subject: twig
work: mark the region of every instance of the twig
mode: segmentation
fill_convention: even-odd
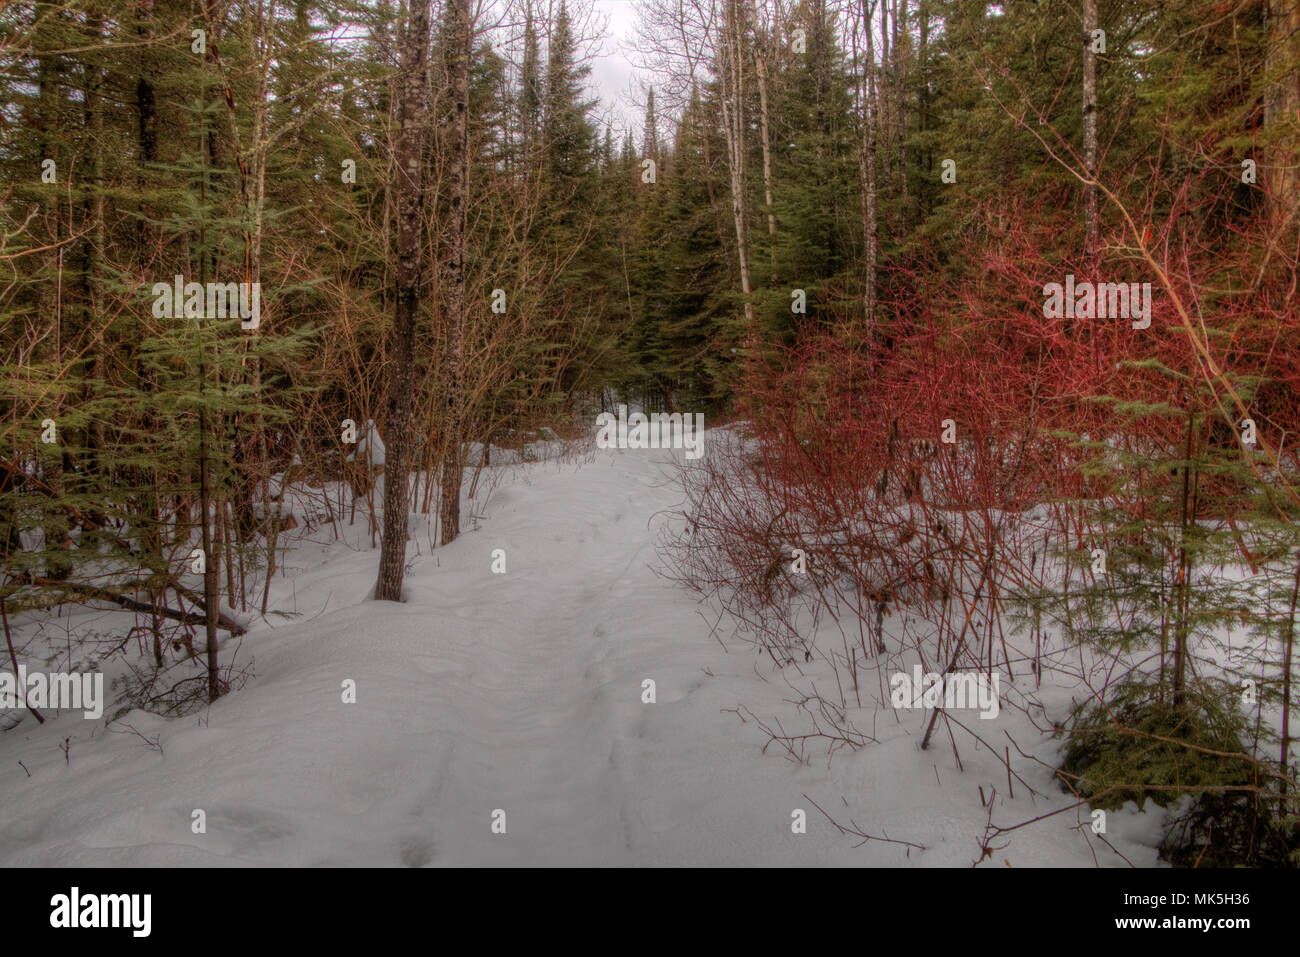
[[[810,797],[804,792],[803,797],[807,800],[842,834],[846,834],[862,838],[854,847],[860,847],[871,841],[896,844],[909,848],[915,848],[922,851],[928,849],[923,845],[908,841],[871,835],[863,831],[851,818],[849,827],[845,827],[836,821]]]

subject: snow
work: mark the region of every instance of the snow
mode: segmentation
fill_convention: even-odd
[[[358,436],[354,450],[345,456],[345,461],[354,461],[367,462],[373,468],[385,465],[386,447],[376,425],[371,419],[367,419],[364,424],[358,431]]]
[[[656,534],[683,502],[669,460],[682,452],[609,449],[557,461],[497,465],[464,512],[478,517],[454,544],[431,551],[427,516],[414,517],[404,604],[371,601],[377,562],[362,508],[339,542],[328,522],[303,523],[271,586],[271,606],[290,616],[249,617],[249,634],[223,642],[222,655],[253,672],[242,688],[196,714],[168,719],[135,710],[107,724],[64,713],[39,726],[29,716],[0,736],[0,863],[6,866],[309,865],[814,865],[971,866],[989,815],[979,796],[995,791],[994,823],[1014,824],[1072,803],[1052,783],[1048,767],[1023,758],[1015,766],[1039,794],[1006,794],[1006,769],[970,739],[960,742],[962,771],[946,744],[919,751],[928,711],[895,712],[872,701],[854,720],[878,739],[861,749],[794,763],[757,725],[798,726],[790,688],[745,645],[722,643],[687,592],[657,573]],[[1086,807],[1003,835],[984,866],[1095,865],[1125,864],[1079,829]],[[13,621],[28,660],[62,654],[68,628],[126,635],[130,613],[82,608]],[[1160,818],[1136,812],[1110,815],[1107,839],[1136,865],[1154,865]],[[983,739],[1006,744],[1005,730],[1050,765],[1057,747],[1008,707],[993,721],[975,721]],[[813,801],[846,826],[851,818],[870,834],[923,845],[926,850],[844,836],[813,805]],[[807,834],[790,831],[795,808],[807,812]],[[643,680],[656,681],[656,703],[642,703]],[[494,549],[506,551],[506,573],[492,573]],[[345,680],[356,682],[356,704],[342,701]],[[506,812],[506,834],[492,831],[495,810]],[[206,833],[192,833],[196,808],[206,814]],[[1054,694],[1064,709],[1069,688]]]

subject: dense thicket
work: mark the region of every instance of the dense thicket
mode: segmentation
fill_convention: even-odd
[[[437,4],[412,39],[406,4],[325,0],[8,3],[0,14],[0,264],[0,335],[3,592],[12,609],[76,597],[152,608],[155,656],[166,657],[160,615],[208,625],[209,694],[220,693],[214,632],[237,627],[218,608],[266,610],[265,583],[275,564],[285,476],[346,481],[374,518],[371,422],[404,460],[432,480],[414,488],[413,507],[430,512],[441,484],[441,538],[455,538],[465,445],[571,417],[610,376],[625,321],[609,309],[611,263],[596,255],[604,209],[627,198],[602,160],[577,36],[564,3],[542,12],[503,4],[456,19],[457,4]],[[427,135],[406,138],[421,175],[403,173],[404,52],[422,56],[414,102]],[[261,290],[256,317],[208,299],[210,283],[225,292]],[[412,181],[416,224],[403,248],[400,187]],[[178,278],[184,296],[175,306],[154,288]],[[424,268],[405,268],[418,249]]]
[[[715,113],[716,193],[732,221],[718,231],[727,271],[715,281],[751,307],[737,331],[738,305],[718,320],[710,340],[745,357],[726,376],[749,441],[719,438],[705,463],[687,471],[689,534],[672,539],[682,579],[718,603],[798,690],[800,729],[772,736],[801,760],[812,743],[862,748],[872,736],[850,716],[890,675],[917,660],[939,672],[972,669],[1037,686],[1045,669],[1063,670],[1087,690],[1077,714],[1060,718],[1072,740],[1060,780],[1094,807],[1198,795],[1171,859],[1292,863],[1297,848],[1292,678],[1300,562],[1300,464],[1292,441],[1300,425],[1300,385],[1292,346],[1300,327],[1296,165],[1300,152],[1300,61],[1293,5],[1240,2],[1002,4],[871,0],[859,3],[650,3],[653,29],[713,22],[715,42],[697,51],[711,66],[699,88],[679,69],[676,89],[701,90],[686,115]],[[923,736],[972,734],[957,716],[935,711]],[[671,76],[682,57],[668,43],[652,51]],[[1207,740],[1245,763],[1210,767]]]

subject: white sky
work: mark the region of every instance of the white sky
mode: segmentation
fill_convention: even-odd
[[[595,111],[602,120],[608,112],[608,119],[616,129],[630,128],[639,134],[643,116],[642,100],[644,95],[637,83],[631,57],[636,17],[633,0],[594,0],[595,13],[609,19],[609,32],[604,41],[602,52],[592,63],[590,82],[594,93],[600,97],[602,106]]]

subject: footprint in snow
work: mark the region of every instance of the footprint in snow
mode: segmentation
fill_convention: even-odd
[[[407,840],[400,853],[400,859],[403,865],[414,868],[426,867],[433,859],[435,855],[435,846],[432,841],[422,836],[417,835]]]

